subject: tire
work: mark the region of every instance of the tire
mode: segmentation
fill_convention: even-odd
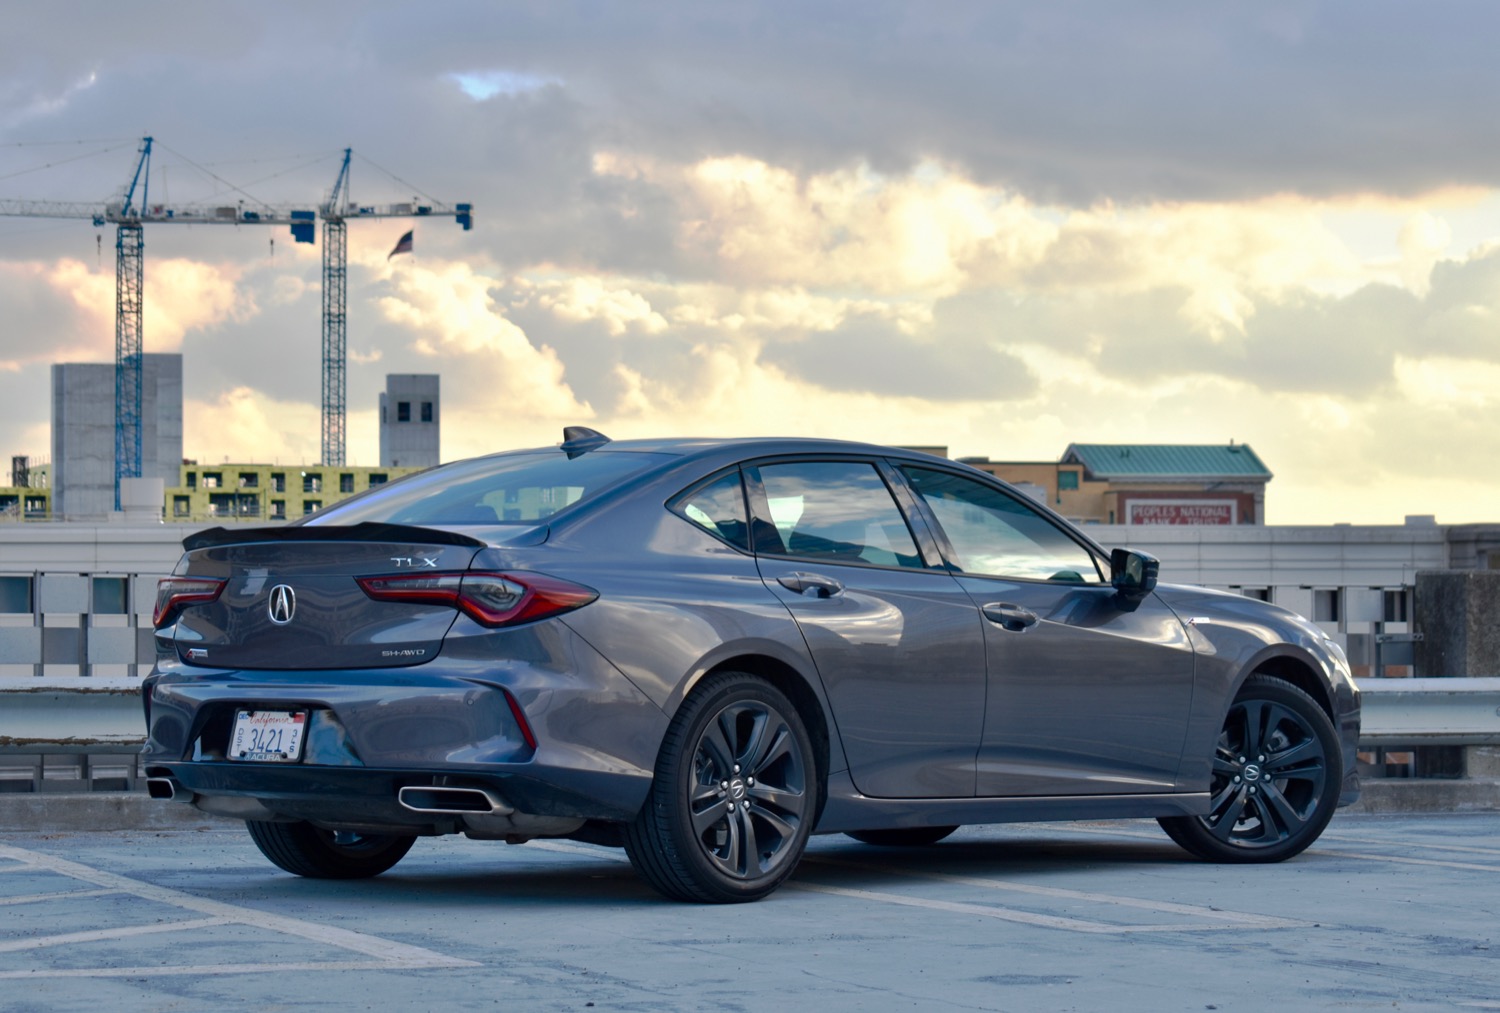
[[[933,845],[948,837],[957,830],[958,826],[936,826],[932,827],[922,827],[852,831],[845,835],[865,844],[888,847],[919,847]]]
[[[413,847],[416,837],[400,835],[366,835],[325,830],[306,822],[287,823],[247,821],[247,829],[260,851],[279,868],[299,876],[323,879],[356,879],[373,877],[393,867]]]
[[[660,750],[650,794],[639,816],[626,827],[625,848],[634,868],[647,883],[668,898],[688,902],[725,903],[753,901],[770,894],[793,872],[803,853],[818,812],[821,790],[812,743],[801,717],[787,698],[764,679],[744,673],[724,672],[710,677],[688,697],[671,722]]]
[[[1308,694],[1289,684],[1265,675],[1251,675],[1237,695],[1228,712],[1215,749],[1208,815],[1159,818],[1158,823],[1177,844],[1196,856],[1213,861],[1235,863],[1278,862],[1298,854],[1314,842],[1326,827],[1337,805],[1343,766],[1340,744],[1332,721]]]

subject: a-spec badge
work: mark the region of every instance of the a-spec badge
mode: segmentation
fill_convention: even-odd
[[[281,626],[289,624],[293,619],[296,608],[296,596],[294,590],[287,584],[278,584],[271,589],[269,597],[268,610],[269,619],[273,624]]]

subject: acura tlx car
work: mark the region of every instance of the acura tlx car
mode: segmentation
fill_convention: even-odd
[[[962,825],[1018,821],[1153,817],[1188,853],[1223,862],[1275,862],[1300,853],[1321,833],[1337,806],[1357,799],[1358,695],[1342,651],[1313,623],[1261,601],[1199,588],[1157,585],[1157,561],[1138,551],[1103,549],[1044,506],[972,467],[919,453],[849,442],[797,439],[615,440],[572,426],[560,446],[503,453],[433,468],[351,498],[295,524],[198,532],[159,591],[154,620],[158,660],[143,689],[148,732],[145,756],[150,794],[241,820],[272,863],[299,876],[358,879],[389,870],[420,837],[453,833],[510,842],[559,837],[624,847],[638,874],[667,897],[696,902],[738,902],[766,896],[794,871],[811,833],[843,833],[873,846],[931,846]]]

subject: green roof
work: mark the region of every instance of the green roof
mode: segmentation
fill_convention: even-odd
[[[1249,445],[1232,443],[1228,445],[1138,445],[1116,444],[1071,444],[1063,455],[1062,463],[1082,464],[1095,478],[1237,478],[1268,480],[1273,476]]]

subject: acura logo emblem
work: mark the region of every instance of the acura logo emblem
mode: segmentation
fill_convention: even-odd
[[[295,613],[296,605],[296,596],[294,591],[289,585],[279,584],[272,588],[270,592],[268,611],[270,621],[276,625],[285,625],[291,622]]]

